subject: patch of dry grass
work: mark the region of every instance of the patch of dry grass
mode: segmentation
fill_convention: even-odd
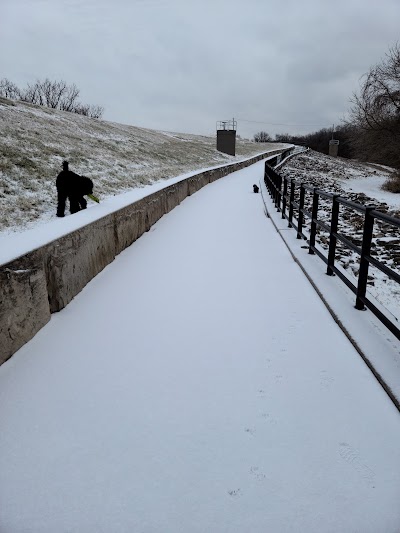
[[[385,190],[394,193],[400,193],[400,170],[399,170],[395,172],[390,176],[390,177],[384,184],[382,187]]]

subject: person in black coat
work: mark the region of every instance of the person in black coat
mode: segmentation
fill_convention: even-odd
[[[71,215],[87,207],[87,202],[83,195],[86,194],[92,194],[93,190],[93,182],[88,178],[79,175],[69,170],[69,164],[67,160],[62,163],[63,169],[57,177],[56,182],[58,196],[57,211],[57,217],[64,217],[65,208],[67,197],[69,200]]]

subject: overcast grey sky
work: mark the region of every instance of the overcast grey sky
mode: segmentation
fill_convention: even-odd
[[[238,119],[238,134],[249,138],[260,129],[272,133],[305,133],[339,123],[349,109],[349,98],[359,86],[359,78],[400,39],[400,0],[283,0],[85,0],[0,0],[0,78],[7,77],[20,86],[40,78],[63,79],[81,88],[81,101],[105,107],[103,119],[156,129],[203,134],[214,133],[216,121],[232,117]]]

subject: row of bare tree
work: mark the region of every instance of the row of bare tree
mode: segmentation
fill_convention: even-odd
[[[392,166],[400,169],[400,45],[398,44],[389,49],[384,59],[378,64],[370,68],[369,72],[364,76],[360,92],[353,95],[351,113],[351,117],[347,124],[354,154],[361,159],[365,160],[372,155],[375,162]]]
[[[349,119],[336,129],[335,138],[339,140],[339,155],[391,166],[400,170],[400,44],[395,44],[388,52],[380,63],[370,68],[369,72],[363,76],[359,92],[354,94],[352,98]],[[274,141],[302,144],[324,153],[328,153],[329,141],[332,137],[332,130],[327,128],[304,136],[298,136],[287,134],[277,135]],[[260,132],[253,137],[258,142],[267,142],[271,139],[267,132]]]
[[[47,78],[44,80],[38,80],[33,84],[28,83],[26,87],[21,89],[14,83],[6,78],[0,79],[0,96],[16,100],[21,100],[27,102],[52,108],[75,113],[92,118],[101,118],[104,112],[104,108],[97,105],[82,104],[78,99],[80,91],[75,84],[69,85],[63,80],[57,81],[52,81]]]

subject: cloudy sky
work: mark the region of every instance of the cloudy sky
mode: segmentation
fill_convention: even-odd
[[[346,115],[352,93],[359,87],[360,77],[387,52],[388,48],[400,40],[400,0],[283,0],[97,0],[0,0],[0,78],[7,77],[21,87],[40,78],[62,79],[79,86],[81,102],[101,105],[106,109],[103,119],[156,129],[212,135],[217,121],[233,117],[238,120],[238,134],[250,138],[260,130],[276,133],[305,133],[338,124]]]

